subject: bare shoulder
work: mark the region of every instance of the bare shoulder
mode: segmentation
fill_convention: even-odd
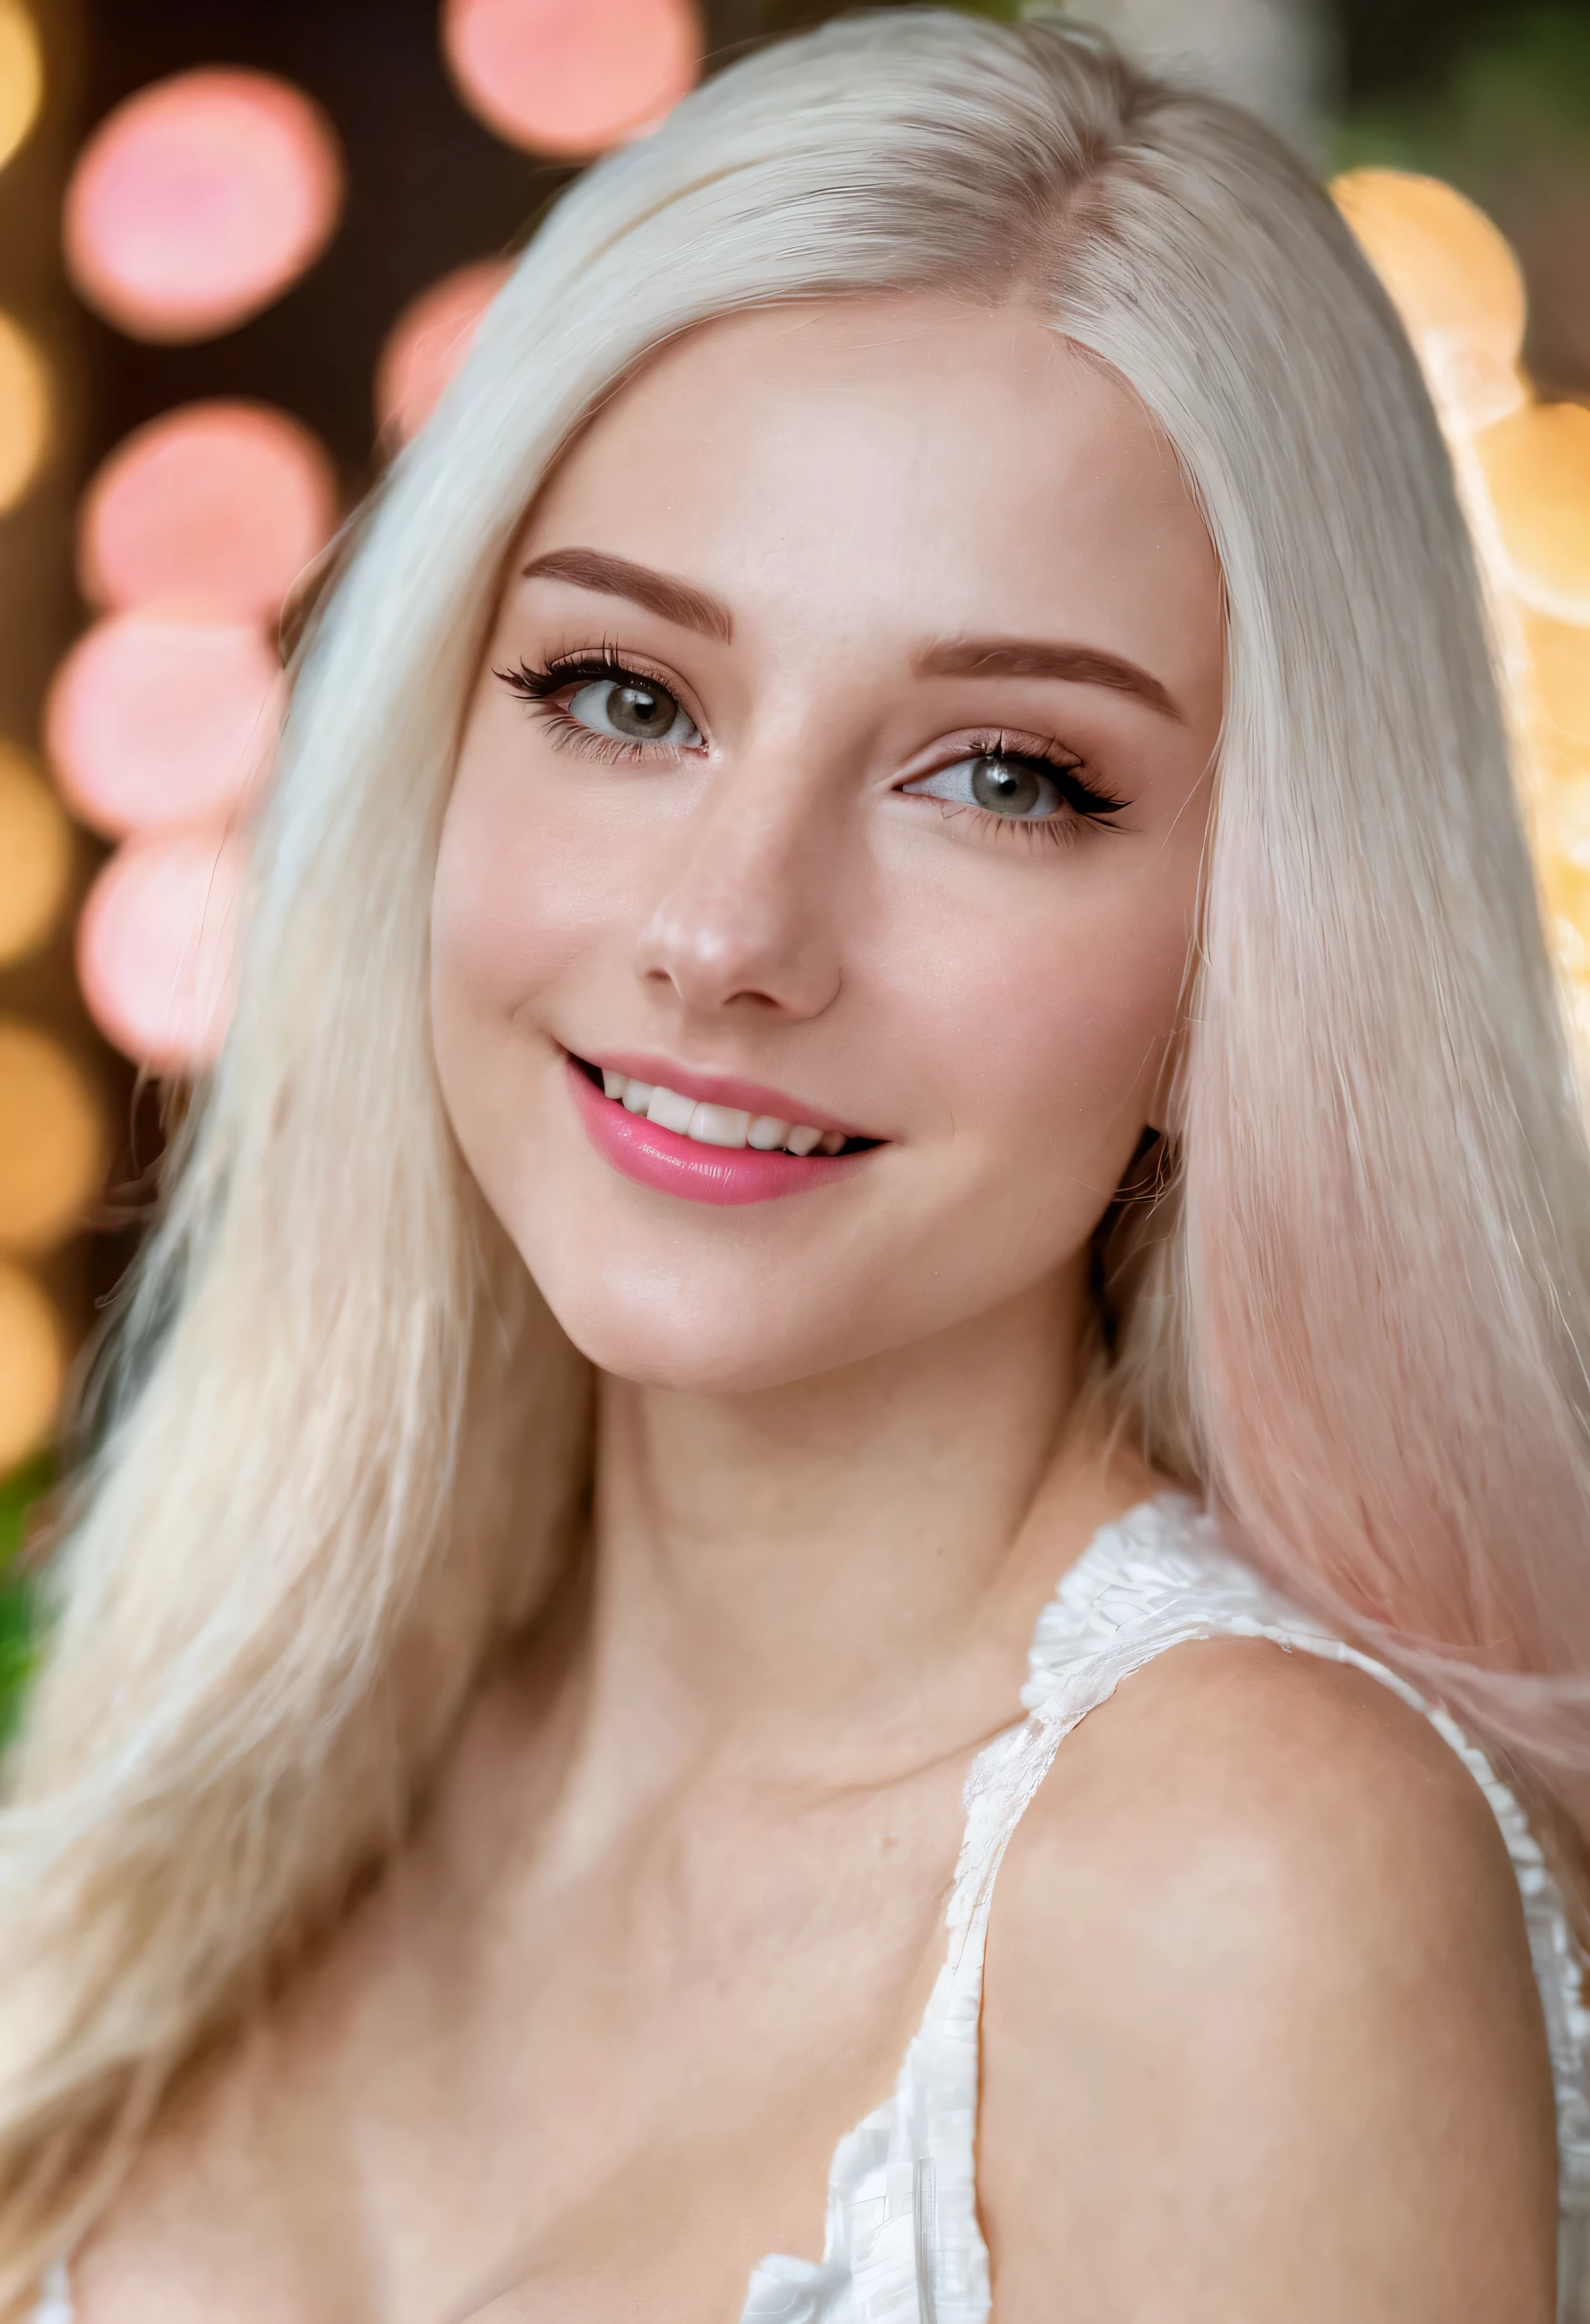
[[[1182,2324],[1549,2324],[1554,2308],[1556,2154],[1550,2072],[1515,1879],[1491,1810],[1460,1761],[1426,1720],[1368,1675],[1255,1640],[1181,1645],[1135,1675],[1070,1736],[1014,1841],[995,1896],[985,1993],[979,2179],[1000,2324],[1037,2324],[1053,2315],[1055,2285],[1091,2324],[1163,2315]]]

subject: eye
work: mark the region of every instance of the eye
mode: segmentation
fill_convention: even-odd
[[[566,715],[593,733],[613,739],[692,748],[703,739],[692,720],[673,695],[659,684],[631,671],[616,676],[596,678],[580,686],[567,702]]]
[[[1045,772],[1032,758],[986,752],[954,763],[902,787],[906,792],[972,807],[1011,820],[1040,821],[1062,813],[1068,803],[1054,773]]]

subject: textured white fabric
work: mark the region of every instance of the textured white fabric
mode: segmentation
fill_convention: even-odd
[[[1364,1669],[1429,1718],[1482,1787],[1497,1818],[1517,1874],[1549,2041],[1557,2098],[1560,2168],[1559,2324],[1590,2324],[1590,2108],[1584,2068],[1590,2021],[1581,2003],[1581,1959],[1558,1891],[1516,1801],[1455,1723],[1384,1666],[1327,1633],[1226,1551],[1214,1524],[1190,1498],[1168,1495],[1142,1505],[1100,1533],[1062,1581],[1037,1623],[1022,1702],[1028,1720],[997,1737],[975,1761],[966,1786],[968,1822],[949,1911],[950,1949],[921,2031],[906,2054],[895,2096],[839,2144],[831,2172],[823,2263],[770,2257],[754,2271],[741,2324],[986,2324],[989,2314],[988,2260],[977,2218],[974,2163],[982,1963],[988,1910],[1003,1852],[1064,1737],[1126,1676],[1171,1646],[1191,1639],[1255,1637]]]
[[[1214,1525],[1190,1499],[1166,1494],[1101,1530],[1063,1580],[1038,1621],[1021,1701],[1028,1717],[995,1738],[976,1758],[966,1784],[967,1824],[948,1912],[949,1952],[891,2098],[839,2142],[831,2168],[823,2261],[770,2255],[754,2269],[740,2324],[988,2324],[988,2258],[977,2218],[975,2158],[982,1969],[988,1919],[997,1873],[1006,1846],[1064,1737],[1126,1677],[1170,1646],[1199,1637],[1256,1637],[1365,1670],[1429,1718],[1479,1784],[1495,1813],[1517,1875],[1549,2036],[1557,2098],[1561,2224],[1559,2324],[1590,2324],[1590,2103],[1585,2074],[1590,2021],[1581,1999],[1582,1960],[1558,1890],[1516,1801],[1457,1725],[1384,1666],[1325,1631],[1225,1551]],[[54,2270],[32,2324],[74,2324],[66,2273]]]
[[[45,2283],[41,2301],[33,2312],[32,2324],[74,2324],[74,2311],[67,2272],[63,2264],[51,2268]]]

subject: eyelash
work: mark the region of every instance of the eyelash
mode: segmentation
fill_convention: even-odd
[[[994,732],[970,740],[962,755],[992,757],[1034,767],[1056,784],[1068,813],[1043,818],[1006,817],[977,807],[933,798],[946,819],[970,815],[993,839],[1015,844],[1074,845],[1083,827],[1115,828],[1108,819],[1129,805],[1126,799],[1080,779],[1082,761],[1065,756],[1057,739],[1037,751],[1009,748],[1005,733]],[[646,679],[674,693],[674,686],[662,673],[634,659],[622,659],[606,644],[599,651],[556,658],[538,669],[524,661],[492,673],[528,705],[551,733],[557,746],[610,764],[630,764],[644,759],[657,745],[599,735],[567,715],[552,697],[570,687],[603,680]]]
[[[997,815],[979,807],[926,797],[947,818],[970,815],[996,841],[1027,845],[1073,845],[1086,827],[1111,830],[1117,828],[1109,819],[1130,805],[1126,799],[1080,779],[1081,761],[1063,755],[1063,746],[1055,738],[1041,750],[1009,748],[1004,733],[996,731],[972,737],[959,754],[960,758],[987,757],[1035,769],[1054,783],[1068,811],[1063,815],[1032,819]]]
[[[567,715],[553,697],[565,690],[593,682],[640,678],[663,687],[677,700],[676,684],[634,658],[621,659],[605,644],[596,654],[580,653],[555,659],[536,669],[521,659],[515,667],[492,672],[511,692],[526,701],[539,722],[548,729],[556,746],[608,764],[630,764],[646,759],[657,744],[598,734]]]

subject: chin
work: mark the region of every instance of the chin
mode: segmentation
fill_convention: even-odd
[[[746,1270],[740,1280],[684,1289],[676,1274],[662,1268],[648,1282],[641,1270],[593,1276],[556,1253],[521,1247],[521,1255],[547,1305],[573,1345],[598,1370],[639,1387],[690,1394],[753,1393],[817,1375],[878,1351],[877,1331],[862,1333],[850,1300],[840,1312],[803,1313]]]
[[[782,1386],[850,1360],[851,1350],[822,1348],[822,1334],[770,1326],[767,1319],[740,1318],[728,1322],[655,1310],[644,1299],[559,1298],[543,1290],[548,1305],[573,1344],[600,1370],[640,1387],[686,1394],[749,1392]]]

